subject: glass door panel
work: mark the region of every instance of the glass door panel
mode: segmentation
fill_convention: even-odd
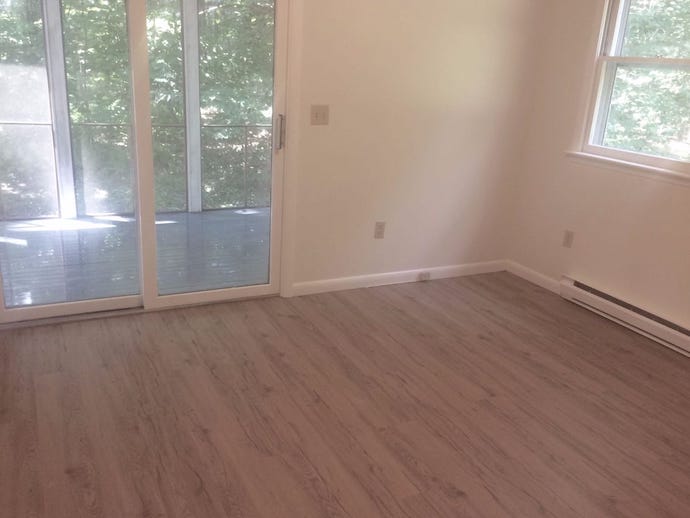
[[[130,214],[134,212],[133,184],[134,179],[130,164],[130,83],[129,56],[125,4],[125,0],[61,0],[65,63],[78,213],[82,215]]]
[[[149,0],[148,24],[155,176],[156,180],[158,287],[161,295],[267,284],[269,279],[271,214],[272,136],[274,73],[274,2],[265,0]]]
[[[0,0],[0,274],[2,298],[0,323],[136,306],[155,307],[275,293],[279,258],[271,258],[272,223],[278,230],[280,221],[272,211],[272,188],[280,189],[280,174],[273,174],[273,134],[275,19],[274,0],[149,0],[145,3],[123,0]],[[285,56],[280,54],[280,85],[284,77]],[[151,120],[147,116],[146,95],[150,94]],[[148,62],[150,83],[143,82]],[[279,87],[278,106],[285,102]],[[149,48],[139,45],[147,35]],[[286,39],[282,25],[279,38]]]
[[[150,74],[151,118],[153,137],[153,148],[156,200],[156,213],[176,212],[185,212],[187,208],[186,139],[185,118],[185,105],[183,60],[182,17],[180,0],[148,0],[147,5],[148,14],[147,27]]]
[[[0,0],[0,198],[0,262],[5,307],[14,309],[139,294],[138,231],[134,214],[134,180],[130,156],[130,82],[125,0],[64,0],[60,2],[33,0]]]
[[[0,220],[57,216],[59,210],[51,116],[41,3],[35,0],[0,0]]]

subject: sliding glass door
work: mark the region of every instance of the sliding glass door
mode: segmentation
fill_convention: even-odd
[[[274,60],[275,7],[272,0],[149,0],[148,25],[156,195],[159,293],[163,295],[264,284],[269,281]]]
[[[281,176],[281,132],[273,129],[283,103],[284,56],[277,42],[284,38],[283,6],[271,0],[42,0],[0,0],[0,269],[3,301],[0,322],[138,306],[157,307],[277,293],[279,211],[275,203]]]
[[[129,62],[125,2],[89,0],[0,0],[0,226],[0,262],[5,308],[14,308],[139,295],[138,242],[134,213],[134,173],[130,164],[130,101]],[[110,307],[136,305],[136,298],[115,301]]]

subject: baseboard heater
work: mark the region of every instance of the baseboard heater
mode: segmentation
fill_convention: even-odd
[[[651,313],[571,278],[563,277],[560,286],[560,293],[563,298],[575,303],[662,344],[680,353],[690,357],[690,330]]]

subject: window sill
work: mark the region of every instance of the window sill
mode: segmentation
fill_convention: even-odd
[[[615,170],[649,179],[653,179],[687,187],[690,187],[690,174],[683,173],[672,170],[604,156],[580,151],[569,151],[565,153],[567,157],[581,163],[590,164]]]

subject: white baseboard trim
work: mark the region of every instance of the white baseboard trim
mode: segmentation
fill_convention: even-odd
[[[420,274],[429,272],[431,280],[499,272],[507,270],[506,261],[501,260],[476,263],[401,271],[331,279],[295,283],[287,296],[301,296],[329,292],[405,283],[418,281]]]
[[[428,272],[432,280],[500,272],[507,271],[519,277],[556,294],[560,294],[560,282],[556,280],[511,260],[496,260],[491,261],[458,265],[373,274],[295,283],[289,291],[282,295],[289,297],[380,286],[413,282],[418,281],[420,274]]]
[[[503,262],[505,263],[505,270],[519,277],[545,289],[557,294],[560,294],[560,282],[557,280],[547,276],[511,260],[508,260]]]

